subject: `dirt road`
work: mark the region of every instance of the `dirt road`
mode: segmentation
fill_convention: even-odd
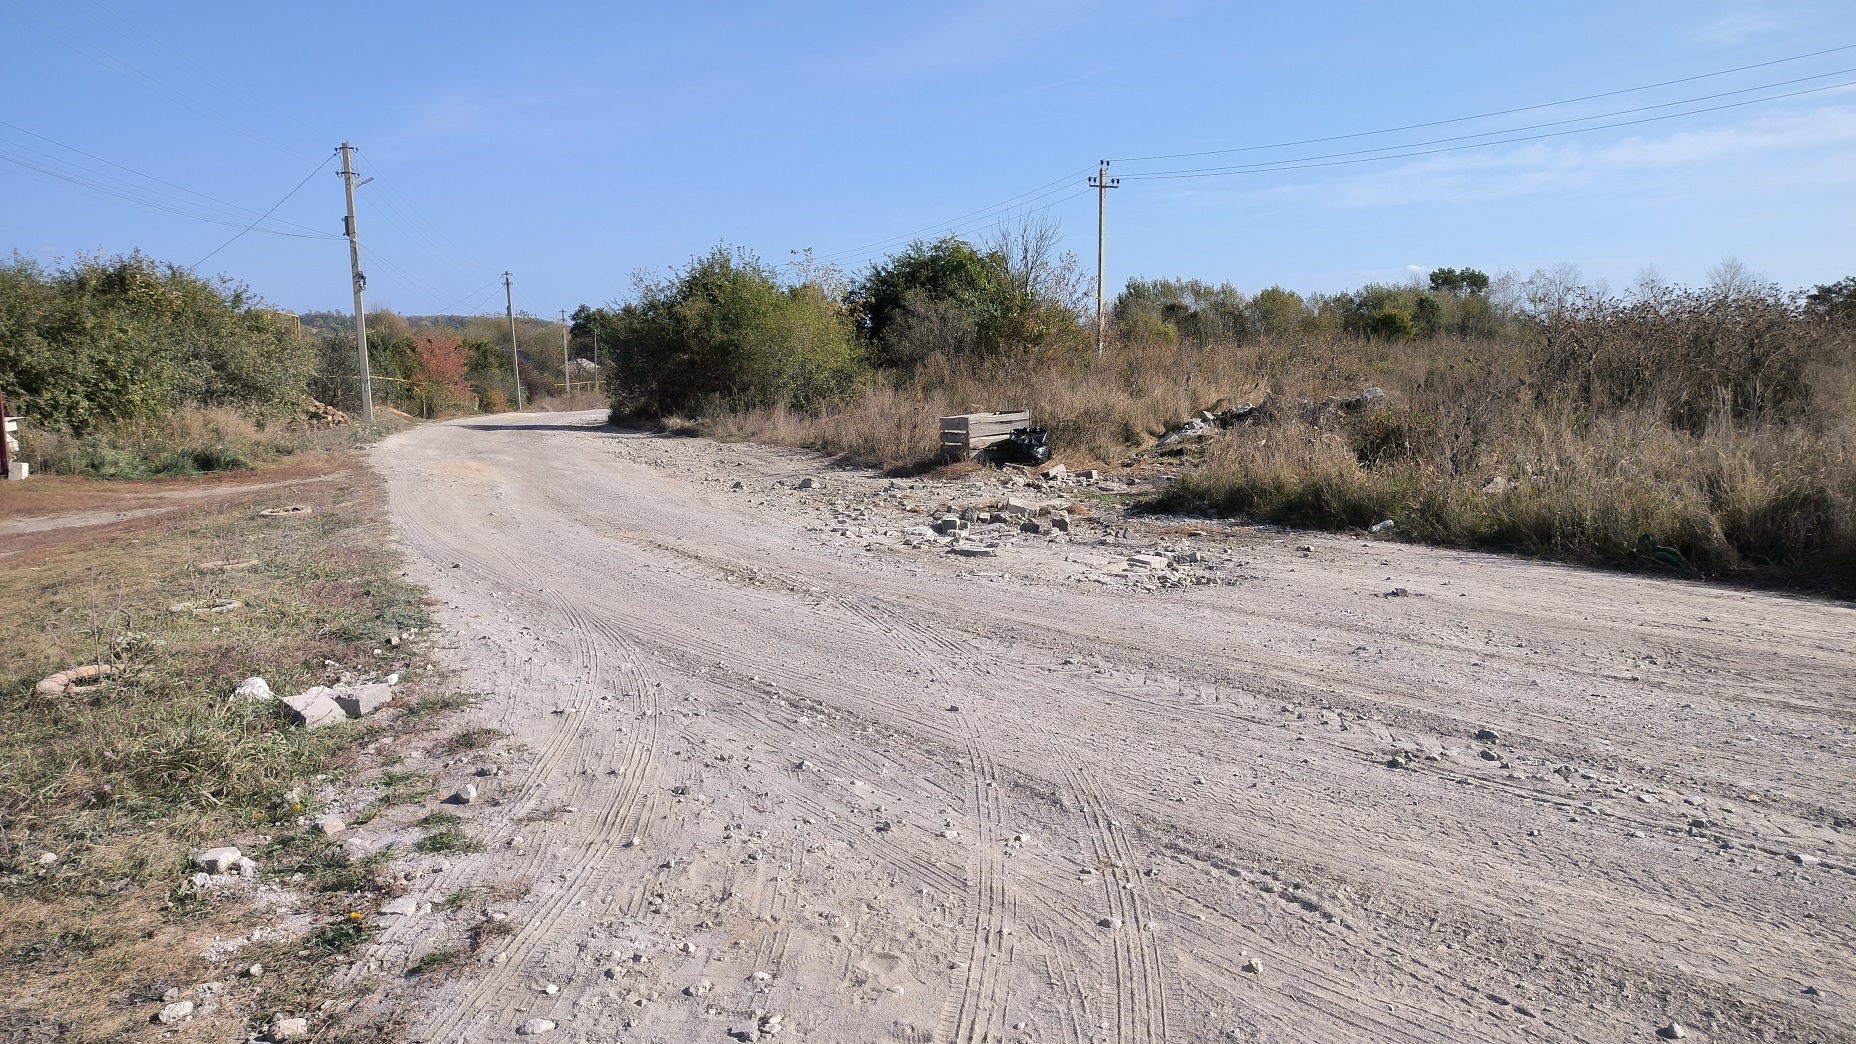
[[[906,533],[943,502],[1071,500],[1075,491],[888,482],[791,452],[586,428],[597,416],[573,413],[432,424],[392,437],[376,451],[415,578],[431,587],[466,687],[488,693],[474,717],[511,735],[506,751],[448,763],[445,787],[474,783],[480,796],[460,811],[489,849],[439,866],[417,886],[433,901],[471,884],[526,883],[528,895],[463,914],[503,917],[516,930],[478,952],[482,970],[420,993],[417,1040],[511,1040],[524,1022],[569,1041],[905,1041],[1279,1041],[1648,1040],[1675,1021],[1704,1040],[1856,1040],[1856,772],[1856,612],[1833,604],[1379,542],[1174,520],[1078,522],[1069,536],[1004,533],[997,557],[967,558]],[[434,916],[391,927],[382,943],[414,957],[458,928]],[[1167,551],[1177,566],[1127,569],[1128,555]]]

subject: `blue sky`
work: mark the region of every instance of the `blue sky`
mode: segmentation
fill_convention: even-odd
[[[1281,149],[1137,162],[1132,157],[1242,148],[1439,121],[1607,92],[1856,44],[1856,6],[1845,1],[1763,4],[1660,0],[1459,5],[1010,2],[919,4],[772,2],[753,4],[141,4],[109,0],[1,5],[0,246],[48,262],[85,252],[142,250],[162,259],[232,274],[283,308],[349,308],[346,248],[338,234],[343,201],[333,165],[310,174],[344,138],[359,146],[361,227],[373,306],[415,313],[501,309],[500,272],[514,271],[518,307],[537,314],[623,297],[635,269],[663,270],[724,241],[778,263],[805,247],[856,270],[887,241],[980,211],[957,229],[982,234],[1000,219],[1034,210],[1061,224],[1065,244],[1094,268],[1095,200],[1082,181],[1102,156],[1127,180],[1110,196],[1110,288],[1137,274],[1331,291],[1441,265],[1526,272],[1565,262],[1621,288],[1650,266],[1671,282],[1698,282],[1727,255],[1774,281],[1798,287],[1856,274],[1856,87],[1819,88],[1856,81],[1856,49],[1671,86],[1489,119]],[[1381,161],[1142,181],[1133,174],[1301,159],[1454,138],[1409,152],[1502,139],[1461,136],[1548,124],[1525,134],[1650,117],[1806,90],[1814,93],[1625,127]],[[307,178],[260,228],[221,245]],[[1022,193],[1017,209],[987,210]]]

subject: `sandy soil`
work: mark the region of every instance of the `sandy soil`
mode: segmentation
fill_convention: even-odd
[[[342,477],[332,461],[318,460],[260,471],[135,481],[117,481],[48,476],[17,483],[0,483],[0,556],[4,557],[44,543],[27,539],[38,535],[120,524],[252,493]]]
[[[549,1041],[724,1041],[737,1038],[827,1041],[1277,1041],[1648,1040],[1675,1021],[1703,1040],[1856,1040],[1855,820],[1856,611],[1820,602],[1395,544],[1177,519],[1130,520],[1102,507],[1065,537],[995,529],[998,557],[969,558],[899,536],[943,502],[1068,501],[1070,490],[905,482],[835,470],[807,454],[588,428],[596,414],[430,424],[395,436],[375,450],[414,577],[431,588],[465,687],[488,694],[473,718],[511,734],[503,750],[447,763],[444,782],[480,789],[462,813],[489,850],[436,865],[416,897],[434,901],[474,883],[525,882],[528,895],[458,915],[505,918],[516,930],[477,953],[482,969],[417,993],[418,1041],[506,1040],[529,1018],[555,1022]],[[455,918],[404,917],[380,948],[409,958],[457,937]],[[1156,571],[1123,568],[1128,555],[1162,550],[1205,560]]]

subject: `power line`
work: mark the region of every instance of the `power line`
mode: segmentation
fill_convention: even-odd
[[[1779,59],[1634,87],[1480,114],[1374,130],[1270,144],[1205,151],[1118,158],[1113,162],[1136,162],[1238,153],[1329,142],[1467,122],[1634,93],[1783,64],[1854,49],[1855,43]]]
[[[33,30],[58,42],[93,62],[134,82],[171,103],[218,122],[243,135],[287,154],[300,157],[301,153],[284,143],[215,110],[197,103],[131,64],[90,46],[55,25],[42,24],[15,10],[15,14]]]
[[[331,154],[275,204],[255,221],[240,231],[189,268],[196,268],[249,232],[266,219],[293,196],[317,174],[321,172],[333,159],[333,154]]]
[[[1420,157],[1640,125],[1808,95],[1856,85],[1856,79],[1763,98],[1750,99],[1681,112],[1595,126],[1503,138],[1497,140],[1418,151],[1396,152],[1391,150],[1414,148],[1426,143],[1416,143],[1363,151],[1388,153],[1384,155],[1361,155],[1357,153],[1341,153],[1237,166],[1137,173],[1123,176],[1125,180],[1161,180],[1226,176],[1357,164]],[[1490,134],[1511,133],[1498,130]]]
[[[128,173],[144,180],[214,204],[226,210],[249,215],[258,215],[256,211],[154,176],[59,141],[11,122],[0,120],[0,125],[83,157]],[[124,198],[131,198],[67,172],[35,165],[26,161],[14,160],[14,162],[67,181]],[[100,177],[129,187],[134,184],[114,176],[56,159],[51,154],[22,145],[15,145],[55,162],[63,162],[94,178]],[[286,220],[279,220],[281,224],[293,227],[309,237],[327,237],[326,233]],[[236,227],[245,219],[201,218]],[[131,192],[143,192],[154,191],[139,187],[130,187]],[[172,197],[181,206],[196,206]],[[147,203],[146,199],[136,196],[133,201]],[[169,207],[159,207],[177,213]],[[168,195],[157,191],[155,195]],[[267,232],[273,231],[268,229],[258,229]]]

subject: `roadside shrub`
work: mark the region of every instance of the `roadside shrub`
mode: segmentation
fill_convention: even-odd
[[[0,265],[0,380],[12,411],[40,429],[82,434],[104,423],[149,420],[187,406],[234,409],[256,418],[281,417],[302,408],[315,362],[314,345],[298,339],[241,284],[206,281],[175,265],[158,263],[138,253],[125,256],[84,258],[67,268],[51,272],[18,255]]]
[[[619,310],[614,323],[615,387],[611,402],[614,416],[663,415],[720,405],[725,408],[814,407],[848,397],[866,379],[868,368],[844,304],[815,281],[783,286],[773,270],[746,252],[720,247],[668,279],[638,278],[635,301]]]

